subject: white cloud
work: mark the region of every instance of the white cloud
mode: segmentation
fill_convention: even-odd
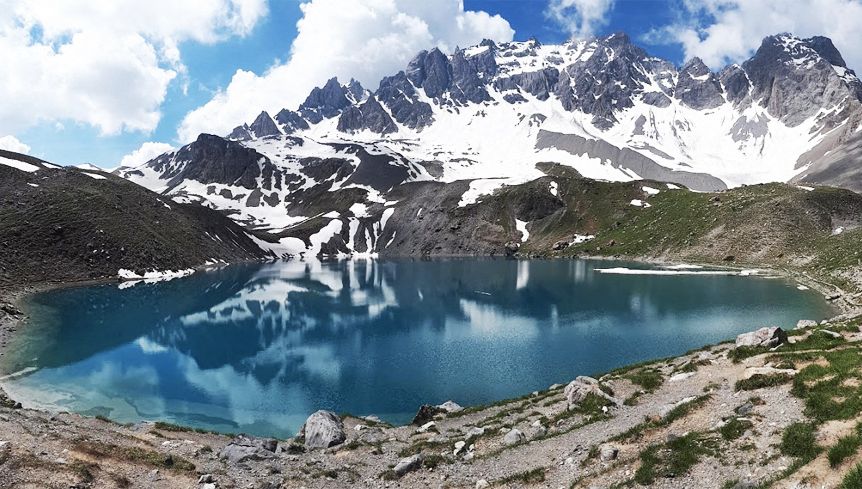
[[[479,11],[464,11],[462,0],[309,0],[301,5],[303,16],[297,24],[298,34],[292,43],[289,61],[274,66],[261,75],[241,70],[236,72],[228,86],[217,93],[211,101],[188,114],[179,128],[179,140],[188,142],[202,132],[224,134],[239,123],[248,122],[264,108],[272,113],[286,107],[295,108],[313,87],[321,85],[330,77],[337,76],[346,83],[352,76],[369,88],[375,88],[381,77],[404,69],[411,58],[421,50],[437,46],[447,51],[477,43],[486,38],[502,41],[511,40],[514,33],[506,19]]]
[[[138,149],[123,157],[120,163],[120,166],[125,167],[134,167],[146,162],[164,153],[172,151],[174,148],[169,144],[157,142],[145,142]]]
[[[0,0],[0,58],[4,61],[0,74],[0,132],[13,133],[40,123],[69,120],[94,126],[104,134],[114,134],[124,131],[152,131],[161,117],[159,109],[170,82],[185,71],[178,46],[184,41],[211,43],[230,35],[245,35],[266,12],[266,0],[100,0]]]
[[[606,25],[609,19],[609,14],[614,4],[614,0],[551,0],[545,12],[546,16],[568,31],[575,38],[586,38],[594,35],[597,29]]]
[[[822,35],[831,38],[851,68],[862,68],[862,47],[859,43],[858,29],[862,22],[862,0],[683,0],[679,21],[652,32],[646,39],[654,43],[676,43],[682,45],[687,58],[697,56],[710,66],[717,69],[729,63],[742,61],[750,56],[759,46],[763,38],[772,34],[787,32],[803,37]]]
[[[10,151],[26,154],[30,152],[30,146],[22,142],[15,137],[10,135],[0,137],[0,149]]]

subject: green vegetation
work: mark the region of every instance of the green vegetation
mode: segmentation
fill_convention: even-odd
[[[675,477],[687,473],[699,460],[701,456],[715,454],[717,443],[707,435],[699,433],[690,433],[684,436],[676,438],[662,445],[651,445],[640,454],[641,465],[635,473],[634,481],[642,485],[650,485],[659,477]]]
[[[545,469],[541,468],[536,468],[534,469],[517,473],[498,480],[500,484],[509,484],[513,483],[524,484],[537,484],[545,481]]]
[[[840,489],[855,489],[862,488],[862,463],[859,463],[852,469],[846,474],[841,484]]]
[[[816,431],[814,425],[810,423],[797,422],[790,425],[783,431],[780,449],[782,454],[807,460],[813,459],[821,450],[816,441]]]
[[[805,414],[817,422],[839,419],[850,419],[858,416],[862,409],[862,390],[860,390],[860,367],[862,367],[862,356],[858,347],[854,347],[825,353],[821,356],[826,360],[826,365],[816,363],[806,366],[794,378],[792,393],[805,400]]]
[[[829,448],[827,455],[831,467],[836,467],[842,463],[846,458],[856,453],[860,446],[862,446],[862,438],[857,434],[845,436],[837,440],[836,444]]]
[[[639,385],[645,392],[652,392],[659,388],[663,383],[664,379],[660,371],[651,368],[644,368],[638,371],[629,374],[625,376],[635,384]]]
[[[754,390],[767,387],[771,387],[788,383],[793,380],[793,376],[786,374],[774,374],[768,375],[760,374],[756,374],[747,379],[742,379],[736,382],[735,387],[735,391],[746,390]]]
[[[723,439],[730,441],[735,440],[742,436],[745,432],[754,425],[749,421],[735,417],[725,422],[727,423],[718,429]]]
[[[137,447],[123,447],[111,444],[101,443],[93,441],[80,441],[74,445],[74,449],[81,452],[96,458],[114,459],[137,463],[141,463],[155,467],[179,471],[194,471],[195,467],[191,462],[179,456],[167,455],[154,451]]]
[[[701,407],[711,398],[711,394],[705,394],[693,400],[675,407],[666,414],[663,418],[657,419],[648,419],[624,432],[610,438],[610,441],[630,441],[640,439],[646,431],[668,426],[675,421],[684,417],[692,411]]]

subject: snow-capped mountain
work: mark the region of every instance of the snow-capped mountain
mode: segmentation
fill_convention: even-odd
[[[383,79],[373,92],[352,81],[344,86],[334,78],[312,92],[296,110],[283,109],[273,117],[264,111],[251,123],[240,125],[224,138],[204,134],[195,142],[135,168],[120,168],[117,174],[179,200],[194,200],[224,211],[246,226],[274,231],[292,251],[324,252],[333,235],[342,235],[348,252],[380,251],[392,237],[384,230],[389,215],[412,198],[410,194],[394,197],[410,182],[439,182],[460,191],[459,207],[469,206],[502,186],[521,184],[546,176],[547,164],[561,164],[588,178],[615,181],[648,179],[679,184],[695,190],[709,191],[755,183],[797,180],[831,184],[851,180],[857,169],[848,159],[858,141],[862,84],[827,37],[801,39],[785,34],[767,37],[751,59],[714,73],[697,57],[679,68],[636,47],[625,34],[546,46],[535,40],[498,44],[488,41],[447,55],[436,49],[419,53],[403,71]]]

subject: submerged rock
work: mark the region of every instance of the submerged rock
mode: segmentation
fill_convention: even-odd
[[[310,415],[301,429],[299,436],[304,438],[304,444],[307,449],[316,449],[327,448],[341,444],[346,440],[346,435],[342,421],[336,414],[330,411],[321,410]]]
[[[755,347],[765,347],[769,348],[777,346],[780,344],[787,343],[788,339],[786,332],[781,327],[764,327],[755,331],[738,335],[735,344],[737,348],[742,346]]]

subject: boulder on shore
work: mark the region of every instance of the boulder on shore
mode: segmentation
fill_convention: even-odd
[[[308,417],[305,423],[300,430],[299,437],[304,438],[304,444],[307,449],[323,449],[338,445],[342,443],[347,439],[342,420],[334,413],[330,411],[319,410]]]
[[[817,321],[804,319],[798,321],[795,328],[793,329],[803,329],[805,328],[817,326]]]
[[[781,327],[764,327],[755,331],[738,335],[735,344],[737,348],[745,346],[748,347],[764,347],[771,348],[779,345],[783,343],[787,343],[788,339],[786,332]]]
[[[598,396],[607,400],[612,404],[619,405],[619,401],[602,390],[598,380],[587,376],[579,376],[567,385],[564,390],[564,394],[567,400],[568,410],[578,406],[582,402],[591,394]]]
[[[435,407],[442,410],[448,413],[453,413],[458,412],[463,410],[463,407],[451,400],[449,400]]]
[[[445,409],[440,406],[436,406],[425,404],[420,407],[411,424],[418,426],[424,425],[428,422],[433,420],[436,415],[447,412]]]

